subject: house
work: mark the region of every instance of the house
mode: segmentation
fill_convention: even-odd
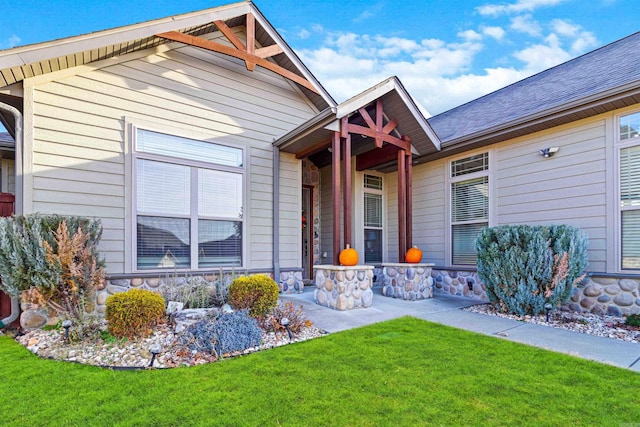
[[[403,261],[405,250],[415,244],[424,249],[425,258],[436,265],[433,272],[437,291],[483,298],[484,290],[474,271],[473,237],[486,225],[568,223],[588,232],[591,281],[574,295],[573,308],[616,314],[639,312],[640,226],[639,188],[640,143],[634,138],[640,125],[640,69],[629,54],[640,46],[638,33],[427,120],[397,78],[392,77],[338,105],[253,4],[242,2],[212,9],[0,52],[0,119],[16,142],[2,145],[2,177],[7,176],[7,190],[16,194],[16,213],[76,214],[101,218],[104,228],[100,250],[107,262],[108,283],[96,297],[100,311],[108,294],[132,287],[154,288],[176,272],[208,276],[224,272],[272,273],[284,291],[300,290],[316,264],[334,264],[345,243],[356,247],[366,264]]]

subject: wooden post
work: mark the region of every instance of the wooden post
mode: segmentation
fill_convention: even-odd
[[[339,265],[339,254],[341,250],[340,235],[340,186],[341,163],[340,160],[340,136],[339,132],[333,132],[332,149],[332,182],[333,216],[333,265]]]
[[[412,153],[409,151],[405,157],[406,161],[406,245],[405,252],[413,246],[412,237],[412,209],[413,211],[412,202]]]
[[[344,212],[344,245],[348,244],[354,247],[352,240],[352,190],[351,167],[351,134],[347,134],[343,144],[344,148],[342,153],[344,161],[344,192],[343,190],[344,198],[343,202]]]
[[[401,148],[398,152],[398,201],[398,238],[399,262],[401,263],[405,262],[406,244],[406,210],[407,202],[406,193],[407,189],[406,180],[406,151]]]

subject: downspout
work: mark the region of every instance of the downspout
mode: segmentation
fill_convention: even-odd
[[[10,112],[15,117],[15,146],[16,168],[16,172],[21,174],[23,169],[22,166],[22,115],[18,109],[10,105],[0,102],[0,109]],[[3,319],[0,319],[0,329],[14,322],[18,318],[20,305],[19,302],[19,297],[11,297],[11,314],[7,317]],[[18,195],[16,203],[18,213],[21,213],[22,207],[21,196],[22,198],[22,181],[17,179],[16,182],[16,192]]]
[[[279,181],[280,175],[279,171],[280,157],[280,148],[275,146],[273,148],[273,223],[272,227],[273,231],[273,269],[274,279],[280,286],[280,265],[279,242],[279,219],[280,211],[279,206],[280,202],[279,191]]]

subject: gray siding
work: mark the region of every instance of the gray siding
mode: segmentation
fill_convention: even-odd
[[[247,223],[245,268],[271,268],[272,168],[271,141],[311,117],[314,111],[287,80],[258,67],[254,72],[248,72],[241,61],[203,50],[183,46],[170,51],[152,51],[149,56],[119,63],[81,74],[61,77],[53,81],[35,85],[33,92],[33,188],[26,191],[32,196],[33,212],[76,214],[102,218],[105,229],[100,249],[107,261],[109,274],[125,273],[125,227],[126,185],[125,118],[134,123],[138,120],[177,127],[181,133],[204,135],[210,140],[218,140],[246,148],[247,161],[247,208],[250,213]],[[292,197],[291,190],[301,178],[290,173],[292,166],[286,160],[281,183],[288,191],[285,199]],[[295,243],[288,212],[280,224],[287,233],[280,239],[287,243]],[[287,252],[284,260],[298,267],[300,262]]]

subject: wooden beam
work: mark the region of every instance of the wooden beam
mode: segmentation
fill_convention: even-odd
[[[406,167],[405,169],[406,161],[406,152],[403,150],[399,150],[397,154],[398,164],[398,242],[398,252],[399,262],[401,263],[405,262],[406,246],[406,211],[407,203],[406,192]]]
[[[255,55],[251,55],[245,51],[232,47],[198,37],[185,34],[174,31],[157,34],[156,36],[170,40],[179,42],[241,59],[247,62],[254,62],[262,67],[274,72],[308,89],[315,93],[319,94],[318,90],[306,79],[276,64]]]
[[[393,119],[387,123],[382,129],[382,132],[386,134],[390,134],[398,125],[398,121],[395,119]]]
[[[318,153],[331,147],[332,141],[333,139],[329,138],[322,141],[306,149],[301,151],[296,155],[296,159],[302,159],[312,155]]]
[[[397,152],[399,149],[396,145],[388,144],[379,149],[374,149],[356,157],[356,171],[362,171],[367,169],[371,169],[381,164],[389,162],[397,158]]]
[[[341,165],[340,156],[340,135],[338,132],[334,132],[332,142],[332,196],[333,204],[332,208],[333,216],[333,265],[339,265],[339,254],[341,250],[340,233],[340,186]]]
[[[246,51],[251,55],[255,55],[255,18],[250,12],[246,16],[246,22],[247,44]]]
[[[407,151],[410,151],[410,144],[403,140],[399,138],[380,132],[378,132],[374,129],[350,123],[348,123],[345,127],[348,133],[354,133],[368,136],[375,139],[380,138],[383,142],[387,142]]]
[[[225,22],[217,19],[214,23],[220,32],[238,49],[244,51],[247,49],[245,45],[237,36],[226,24]]]
[[[344,241],[345,245],[348,244],[354,247],[352,239],[352,190],[351,167],[351,135],[349,135],[344,140],[344,148],[343,152],[344,166],[344,192],[343,190],[344,198],[343,202],[344,210]]]
[[[376,132],[378,135],[383,133],[383,108],[382,99],[378,98],[376,101]],[[383,143],[383,139],[379,136],[375,137],[375,144],[377,148],[382,148]]]
[[[278,54],[284,53],[284,52],[280,46],[276,44],[273,45],[264,47],[255,50],[255,55],[261,58],[266,58],[277,55]]]
[[[358,110],[361,116],[369,127],[369,128],[374,129],[376,129],[376,124],[368,113],[364,107]]]

